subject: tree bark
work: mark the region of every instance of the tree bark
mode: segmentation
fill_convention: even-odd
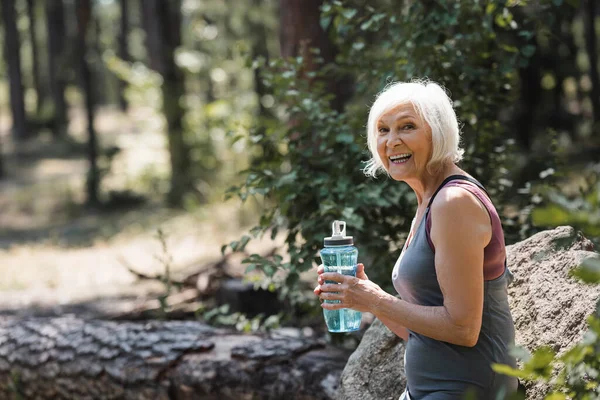
[[[2,151],[2,144],[0,140],[0,179],[4,178],[5,173],[4,168],[4,161]]]
[[[7,60],[9,84],[10,88],[10,100],[13,123],[12,129],[13,137],[17,140],[23,140],[27,137],[26,124],[26,118],[24,100],[24,90],[22,82],[22,76],[20,54],[19,52],[20,46],[19,36],[16,23],[15,0],[2,0],[2,14],[4,21],[5,36],[4,40],[5,44],[5,59]]]
[[[88,141],[88,152],[89,170],[87,175],[86,188],[87,197],[86,202],[91,205],[99,205],[98,191],[99,183],[99,173],[97,163],[97,143],[96,134],[94,126],[95,106],[94,87],[93,89],[91,70],[86,58],[86,39],[91,18],[91,7],[90,0],[76,0],[77,22],[77,54],[79,54],[80,83],[84,95],[87,115]]]
[[[598,56],[596,42],[595,20],[596,16],[596,0],[586,0],[587,9],[584,13],[585,35],[586,49],[590,65],[590,69],[589,72],[592,84],[591,93],[591,101],[593,109],[595,128],[595,130],[599,129],[597,125],[600,121],[600,77],[598,74]]]
[[[252,42],[251,53],[252,59],[256,60],[257,58],[262,57],[265,61],[265,65],[269,66],[269,55],[267,41],[267,33],[264,24],[260,22],[253,21],[249,19],[248,23],[254,33],[255,37]],[[254,69],[254,89],[258,99],[258,118],[265,119],[270,119],[274,118],[273,113],[263,105],[263,97],[271,93],[263,82],[261,77],[262,69],[258,67]],[[263,159],[272,159],[278,153],[276,143],[266,142],[261,147],[262,154],[260,157]],[[259,134],[265,135],[265,128],[263,124],[258,124]],[[252,6],[257,8],[261,6],[261,0],[253,0]]]
[[[62,318],[0,319],[0,398],[55,399],[85,399],[89,398],[146,400],[189,399],[222,400],[237,399],[332,399],[337,389],[340,375],[349,356],[348,352],[331,347],[318,340],[258,334],[249,335],[213,328],[196,321],[152,321],[141,323],[121,323],[66,317]]]
[[[280,0],[280,29],[279,33],[280,43],[280,49],[282,57],[296,57],[301,56],[305,62],[306,72],[314,71],[319,68],[315,60],[315,55],[309,50],[316,47],[320,52],[318,56],[323,58],[325,64],[334,63],[337,50],[320,24],[321,6],[324,0]],[[335,95],[332,101],[332,107],[340,112],[353,92],[352,77],[332,74],[327,79],[329,92]]]
[[[118,57],[124,61],[130,61],[130,58],[128,46],[129,20],[129,0],[120,0],[120,7],[121,11],[120,20],[120,33],[118,39]],[[118,92],[119,106],[123,112],[127,112],[128,105],[124,95],[126,84],[123,80],[119,80]]]
[[[143,25],[146,32],[146,42],[150,67],[162,75],[163,112],[167,123],[167,131],[171,170],[170,188],[167,200],[170,206],[182,206],[184,193],[192,188],[192,180],[190,174],[190,149],[185,140],[182,123],[184,112],[181,102],[184,92],[184,83],[182,73],[175,63],[174,54],[175,49],[181,45],[180,31],[181,27],[181,5],[180,0],[147,0],[140,3],[142,7]]]
[[[46,95],[46,91],[41,78],[40,68],[39,67],[41,63],[40,61],[39,52],[37,44],[37,28],[35,15],[36,13],[36,4],[35,0],[27,0],[27,8],[29,19],[29,28],[32,56],[32,68],[33,80],[36,92],[36,112],[39,113],[42,104],[44,103]]]
[[[50,90],[54,111],[54,122],[53,133],[55,137],[62,137],[66,135],[67,131],[67,104],[65,99],[66,77],[65,47],[66,37],[64,10],[62,0],[45,1],[46,6],[48,41],[48,58]]]
[[[93,59],[97,61],[88,64],[91,68],[92,74],[92,78],[95,83],[95,100],[96,104],[101,105],[109,104],[110,90],[110,84],[106,70],[106,66],[102,60],[103,49],[101,40],[102,30],[99,16],[92,13],[89,25],[90,30],[88,34],[91,38],[87,45],[92,49]]]

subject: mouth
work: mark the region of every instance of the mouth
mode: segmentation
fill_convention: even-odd
[[[402,154],[394,155],[389,157],[390,162],[393,164],[401,164],[407,162],[412,156],[412,154],[408,153],[404,153]]]

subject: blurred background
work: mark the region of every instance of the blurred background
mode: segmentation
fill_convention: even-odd
[[[2,0],[0,86],[0,299],[3,314],[52,315],[68,313],[112,319],[191,318],[248,331],[284,326],[299,328],[304,336],[324,330],[320,306],[312,294],[319,249],[334,219],[346,219],[370,278],[391,291],[390,273],[417,205],[409,189],[384,177],[368,180],[361,171],[367,159],[365,120],[375,95],[392,81],[427,77],[443,84],[451,94],[463,129],[466,158],[463,166],[487,186],[501,214],[509,245],[547,227],[572,224],[598,245],[600,241],[600,77],[598,69],[599,5],[596,0],[574,1],[371,1],[257,0]]]

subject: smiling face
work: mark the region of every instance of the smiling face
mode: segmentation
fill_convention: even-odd
[[[380,117],[377,123],[377,151],[385,169],[394,180],[403,181],[421,178],[426,172],[426,167],[431,157],[432,151],[432,134],[429,126],[418,114],[412,104],[408,103],[396,107],[385,113]]]

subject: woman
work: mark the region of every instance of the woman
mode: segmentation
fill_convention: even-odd
[[[321,303],[324,309],[350,308],[373,314],[391,330],[406,341],[405,363],[407,389],[400,399],[423,400],[452,400],[464,398],[465,392],[475,391],[479,399],[492,400],[499,393],[510,393],[517,389],[517,379],[492,372],[491,363],[516,365],[508,350],[514,340],[514,327],[507,299],[507,286],[512,277],[506,266],[505,244],[500,220],[494,206],[481,185],[455,164],[462,159],[459,125],[451,101],[443,89],[433,82],[394,83],[380,94],[371,108],[368,121],[368,144],[372,157],[365,172],[373,176],[382,169],[394,180],[406,182],[415,192],[418,204],[416,215],[401,254],[393,269],[392,280],[400,298],[385,292],[364,274],[364,266],[359,263],[356,277],[324,272],[321,265],[315,293],[323,300],[340,300],[337,304]],[[332,280],[339,284],[324,284]]]

